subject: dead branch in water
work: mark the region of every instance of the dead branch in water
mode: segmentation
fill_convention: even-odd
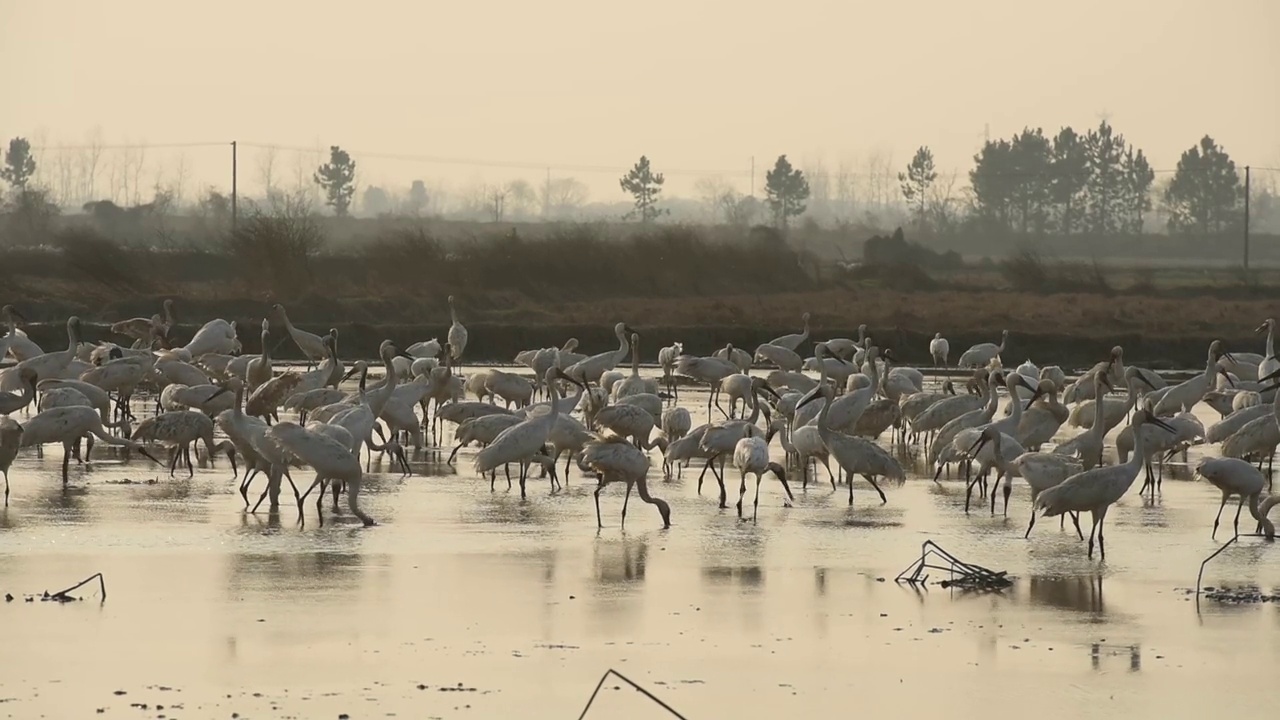
[[[1006,571],[993,571],[975,564],[964,562],[942,548],[931,540],[927,540],[922,545],[921,556],[895,578],[895,582],[904,583],[914,586],[924,586],[928,579],[927,570],[932,569],[949,572],[950,578],[939,582],[942,587],[957,587],[970,590],[997,591],[1009,588],[1013,584]],[[932,558],[938,558],[947,565],[929,563]]]
[[[688,720],[669,705],[622,674],[611,668],[604,673],[580,715],[579,720],[584,720],[602,687],[604,683],[611,674],[617,677],[631,686],[636,690],[664,709],[674,717],[683,720]]]
[[[80,599],[72,597],[68,594],[95,580],[99,580],[101,600],[105,601],[107,594],[105,587],[105,580],[102,573],[97,573],[62,591],[51,594],[46,591],[41,600],[46,601],[68,602]]]

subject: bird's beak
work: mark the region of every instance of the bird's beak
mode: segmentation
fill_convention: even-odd
[[[640,334],[636,330],[624,324],[624,332],[629,336],[633,334]]]
[[[1024,410],[1031,408],[1039,397],[1043,396],[1043,393],[1039,387],[1031,388],[1029,384],[1023,383],[1025,387],[1033,390],[1033,394],[1025,406]]]
[[[794,503],[794,496],[786,477],[785,471],[778,474],[778,478],[790,502]]]
[[[1153,415],[1149,415],[1148,420],[1159,427],[1171,433],[1175,433],[1177,431],[1173,427],[1161,419]]]
[[[1255,333],[1260,334],[1268,328],[1268,323],[1264,322],[1255,329]]]
[[[565,372],[557,368],[555,371],[555,376],[559,379],[565,380],[574,384],[585,391],[588,389],[586,383],[567,375]]]
[[[350,378],[357,372],[358,368],[354,366],[343,376],[342,380],[344,381]]]
[[[228,392],[228,388],[224,386],[219,386],[217,390],[209,397],[209,401],[210,400]]]
[[[24,315],[15,308],[14,308],[9,311],[13,317],[20,321],[24,324],[28,322]]]
[[[764,391],[771,395],[777,400],[781,400],[781,398],[777,391],[768,383],[766,382],[761,386]]]
[[[138,450],[140,454],[149,459],[153,462],[163,467],[164,465],[147,450],[145,448],[139,447]]]
[[[1229,385],[1234,388],[1235,384],[1228,371],[1224,368],[1219,368],[1219,373],[1228,380]]]
[[[1259,378],[1259,382],[1265,382],[1280,379],[1280,369],[1278,369],[1265,376],[1266,377]]]
[[[1149,381],[1143,373],[1140,371],[1136,373],[1136,377],[1145,385],[1152,390],[1156,390],[1154,384]]]

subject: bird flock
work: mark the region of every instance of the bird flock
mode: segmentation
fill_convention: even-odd
[[[514,362],[530,372],[463,367],[468,335],[449,296],[450,325],[443,345],[436,337],[401,347],[384,339],[375,362],[342,362],[336,328],[321,336],[295,327],[280,303],[263,312],[260,353],[242,355],[235,322],[211,319],[179,346],[174,301],[166,300],[158,313],[111,324],[121,342],[85,343],[79,317],[66,319],[67,348],[46,352],[23,333],[24,315],[11,304],[0,309],[7,331],[0,339],[0,360],[13,359],[0,373],[0,464],[9,505],[9,469],[22,449],[62,444],[62,483],[69,483],[69,462],[87,463],[96,441],[163,463],[153,452],[167,450],[170,477],[183,462],[193,477],[192,445],[203,445],[211,467],[215,456],[226,455],[248,513],[266,502],[277,511],[283,481],[289,481],[301,520],[306,499],[318,489],[317,513],[331,491],[335,513],[344,492],[350,513],[366,526],[376,524],[358,501],[375,453],[390,458],[401,474],[413,474],[407,455],[448,449],[445,430],[453,425],[450,465],[464,446],[479,445],[472,469],[495,490],[499,470],[512,490],[514,469],[522,500],[535,470],[558,493],[574,467],[597,482],[593,495],[601,528],[600,492],[611,484],[625,485],[622,525],[632,491],[658,511],[664,528],[671,526],[671,506],[650,491],[650,468],[657,455],[664,484],[699,466],[698,493],[709,472],[718,485],[718,507],[728,509],[730,468],[738,474],[737,516],[755,523],[766,475],[780,482],[785,507],[795,502],[791,482],[798,473],[802,491],[822,467],[834,493],[843,482],[852,508],[855,484],[864,480],[885,504],[882,482],[903,483],[915,463],[939,484],[954,471],[965,481],[965,513],[977,492],[995,514],[999,493],[1006,516],[1016,477],[1026,483],[1030,502],[1029,538],[1038,516],[1071,518],[1082,542],[1081,515],[1092,518],[1086,553],[1104,558],[1107,511],[1144,476],[1139,493],[1161,493],[1164,465],[1194,444],[1219,444],[1221,451],[1198,462],[1194,473],[1222,491],[1213,536],[1227,502],[1236,499],[1235,532],[1246,503],[1259,533],[1272,539],[1270,463],[1280,441],[1280,363],[1274,355],[1275,320],[1264,321],[1265,354],[1226,352],[1218,340],[1208,346],[1204,368],[1179,384],[1125,361],[1121,346],[1073,380],[1058,366],[1003,366],[1010,335],[966,349],[952,367],[950,343],[938,332],[927,345],[938,382],[929,382],[922,370],[899,364],[894,349],[877,345],[861,325],[857,337],[812,341],[808,312],[799,332],[774,338],[750,351],[729,345],[707,356],[689,354],[679,342],[657,349],[657,376],[641,372],[641,333],[621,321],[613,327],[618,346],[590,356],[579,352],[577,341],[519,352]],[[706,387],[706,422],[695,426],[690,410],[677,404],[682,385]],[[308,360],[304,368],[281,369],[273,354],[288,341]],[[1222,418],[1206,429],[1191,411],[1204,402]],[[140,420],[131,408],[139,389],[156,407]],[[304,467],[315,475],[302,491],[291,474]],[[1116,463],[1106,463],[1105,442],[1115,430]],[[254,504],[248,491],[259,474],[268,481]],[[770,450],[777,438],[783,463]],[[355,391],[339,386],[356,377]]]

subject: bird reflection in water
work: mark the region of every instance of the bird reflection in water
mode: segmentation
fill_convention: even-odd
[[[1093,613],[1100,616],[1106,614],[1103,594],[1101,573],[1082,576],[1065,577],[1047,576],[1031,576],[1029,584],[1030,599],[1034,603],[1075,611]]]
[[[601,540],[596,542],[593,555],[593,567],[596,584],[603,588],[613,586],[644,582],[648,552],[648,543],[645,538],[635,537],[624,537],[619,541],[609,541]]]
[[[1141,670],[1141,646],[1137,644],[1127,645],[1112,645],[1101,643],[1092,643],[1090,647],[1091,666],[1093,670],[1100,671],[1104,657],[1124,656],[1127,652],[1129,658],[1129,672],[1137,672]]]
[[[765,575],[763,569],[755,564],[746,566],[730,567],[719,566],[703,567],[701,573],[703,580],[712,585],[722,586],[733,585],[745,590],[757,592],[763,588],[765,581]]]

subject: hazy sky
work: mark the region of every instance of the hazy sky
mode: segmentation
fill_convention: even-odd
[[[659,169],[747,171],[752,154],[760,167],[782,152],[797,162],[821,156],[832,167],[842,158],[863,163],[870,152],[891,153],[896,170],[920,144],[931,145],[941,167],[967,169],[988,123],[992,137],[1007,136],[1024,127],[1095,126],[1103,113],[1160,168],[1172,167],[1180,152],[1208,132],[1242,164],[1280,165],[1280,4],[1274,0],[1181,0],[1038,2],[1023,0],[876,2],[649,0],[624,4],[607,0],[323,1],[0,0],[0,67],[6,68],[0,132],[74,143],[99,126],[108,142],[252,141],[310,147],[337,143],[358,152],[383,152],[570,166],[627,166],[645,152]],[[447,178],[458,184],[482,176],[542,178],[542,172],[365,159],[361,181],[374,184],[416,177]],[[565,171],[593,184],[593,199],[609,199],[619,172],[597,173]],[[201,175],[221,170],[222,149],[189,151]],[[695,176],[672,172],[675,190],[688,189]]]

